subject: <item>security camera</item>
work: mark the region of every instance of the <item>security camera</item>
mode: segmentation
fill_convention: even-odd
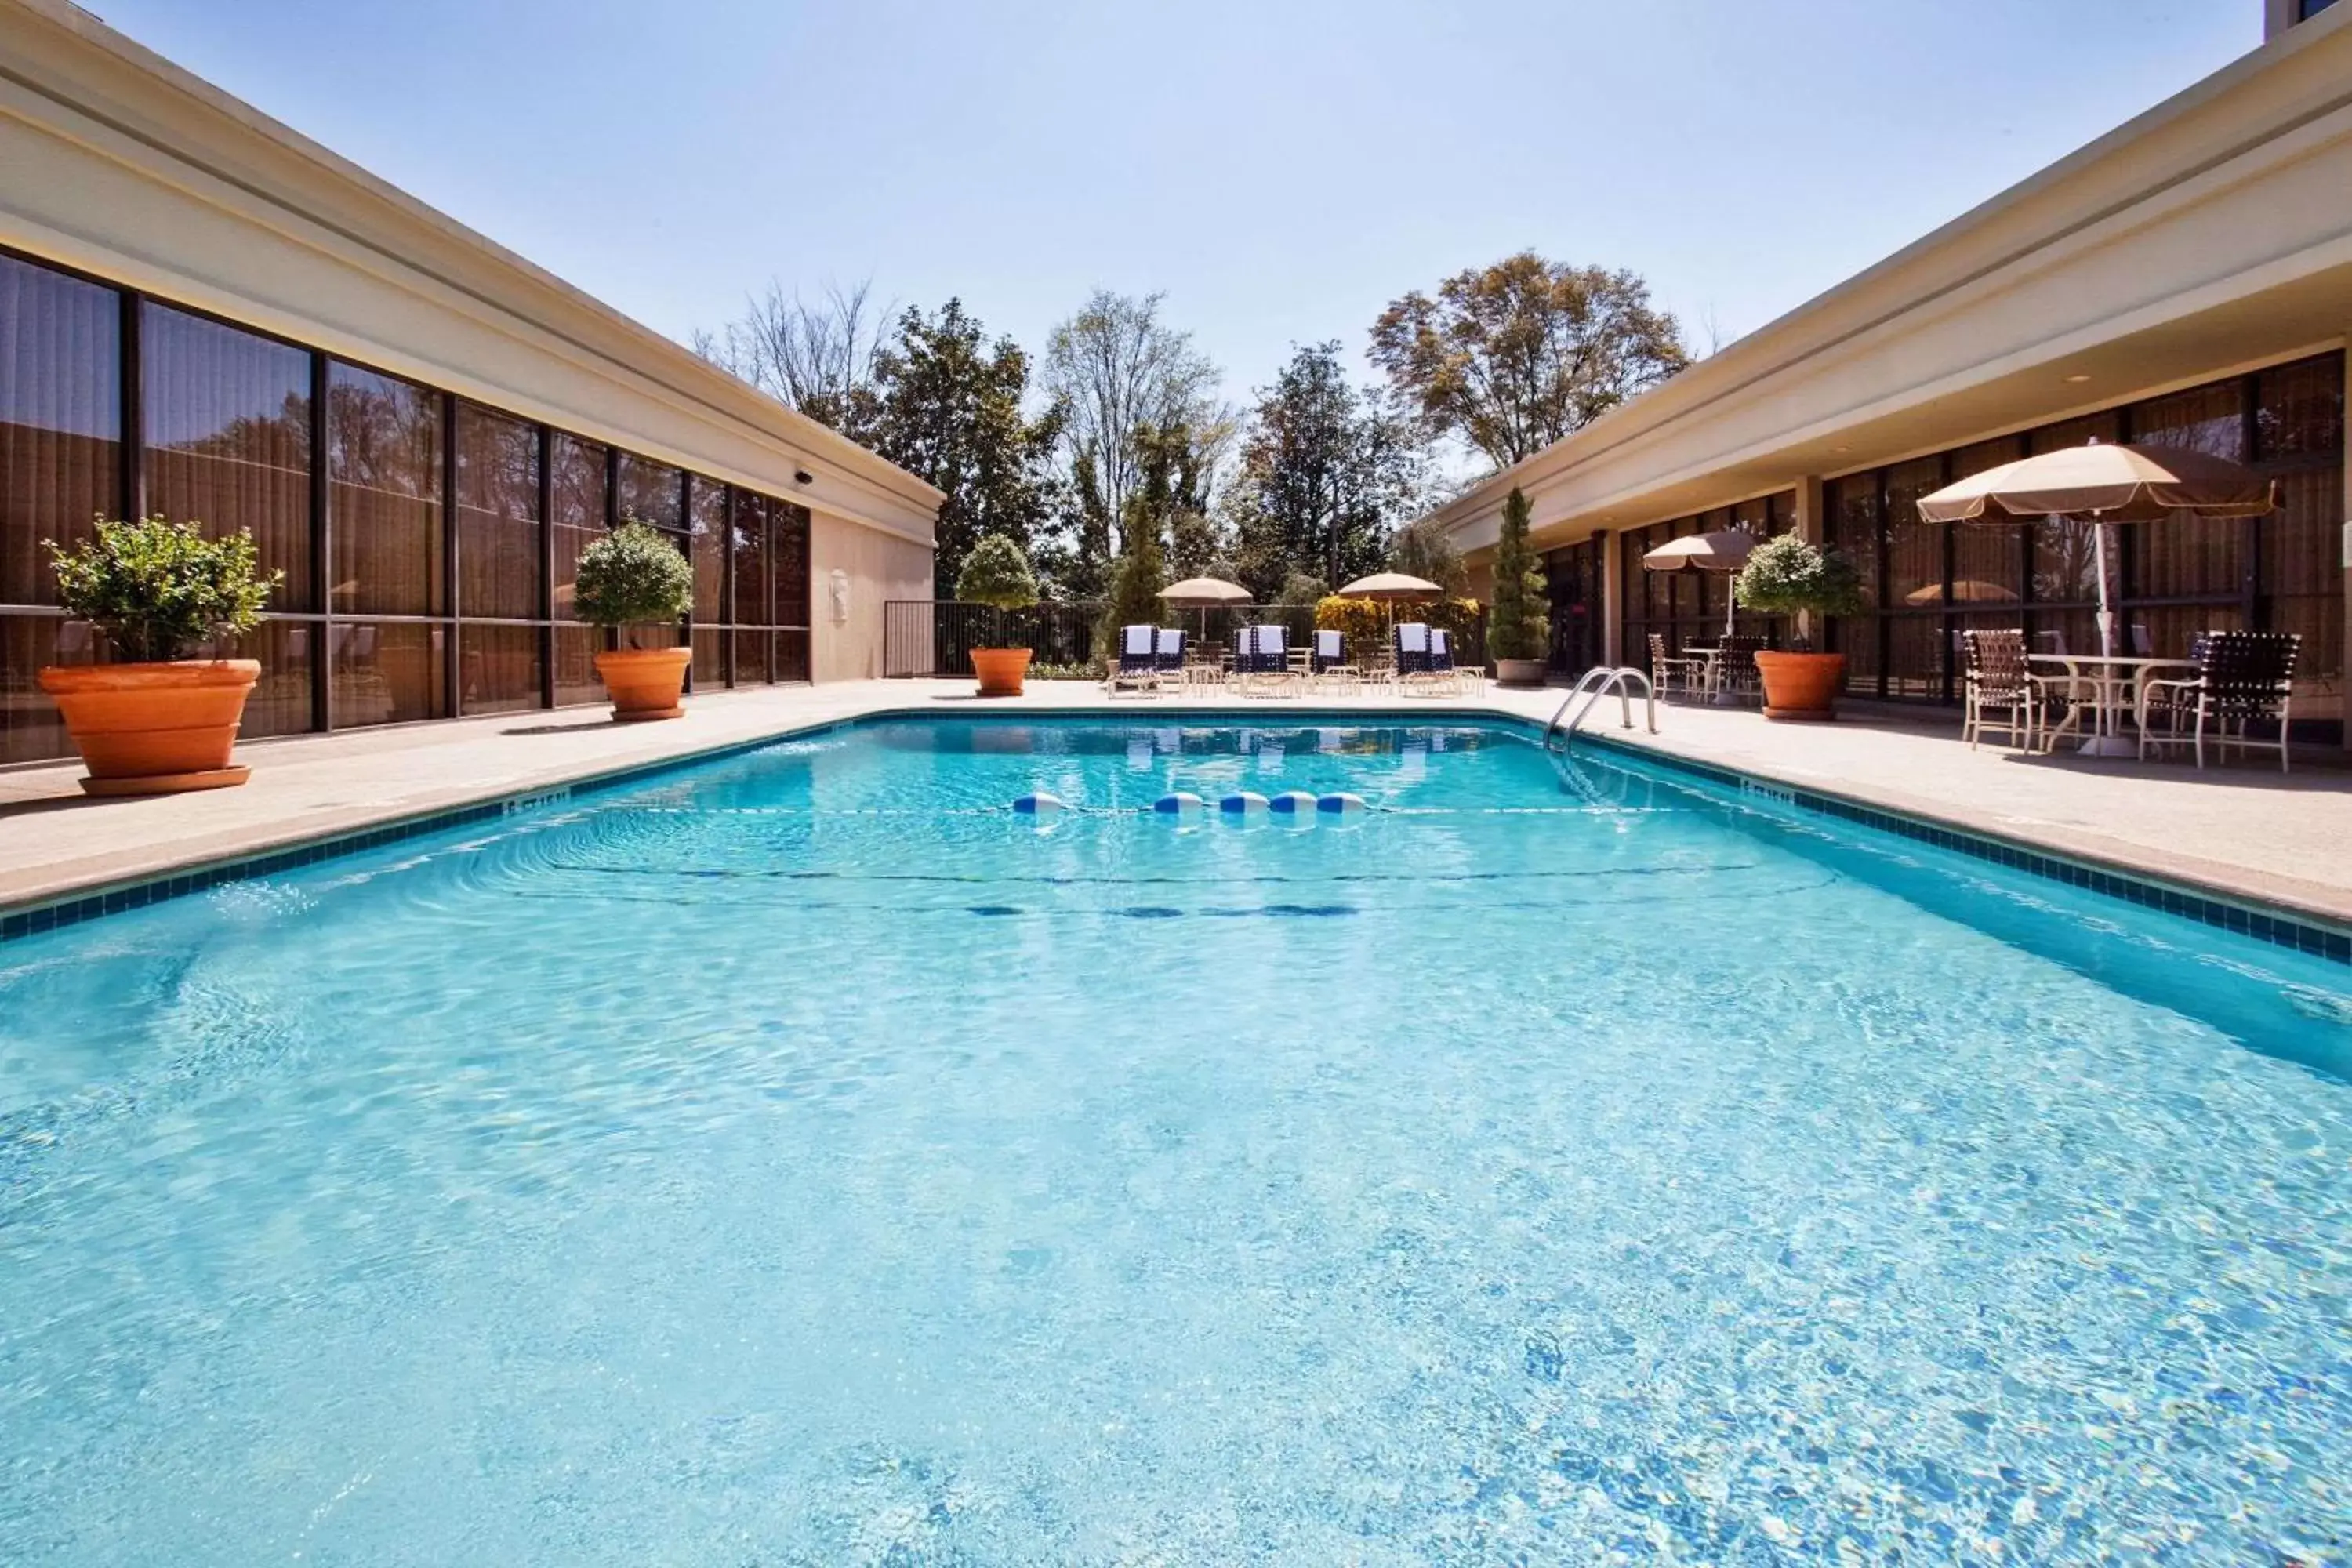
[[[806,486],[813,483],[814,476],[806,469],[795,469],[793,476],[794,483],[801,486]]]

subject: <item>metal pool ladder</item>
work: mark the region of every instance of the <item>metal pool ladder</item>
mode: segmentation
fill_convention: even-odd
[[[1613,690],[1621,700],[1621,728],[1634,729],[1631,699],[1633,685],[1637,682],[1645,702],[1646,727],[1650,733],[1657,733],[1654,690],[1647,673],[1633,666],[1591,668],[1580,677],[1545,729],[1542,743],[1549,752],[1554,733],[1561,735],[1563,749],[1572,749],[1572,737],[1597,702]]]

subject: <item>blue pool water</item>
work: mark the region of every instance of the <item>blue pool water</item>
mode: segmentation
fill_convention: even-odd
[[[0,1560],[12,1563],[2341,1563],[2352,1549],[2352,984],[2345,969],[1925,847],[1591,756],[1564,775],[1517,731],[1178,727],[898,722],[838,732],[0,947]],[[1359,791],[1377,809],[1348,819],[1178,822],[1137,810],[1168,789]],[[1043,826],[1003,807],[1040,786],[1086,808]]]

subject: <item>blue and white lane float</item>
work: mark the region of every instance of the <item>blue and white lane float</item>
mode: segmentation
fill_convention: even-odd
[[[1052,793],[1040,790],[1019,797],[1013,802],[1012,808],[1015,814],[1044,818],[1055,816],[1068,809],[1067,804]]]
[[[1270,803],[1265,795],[1250,791],[1241,791],[1224,795],[1218,803],[1221,815],[1248,816],[1263,815],[1269,809]]]
[[[1280,792],[1269,800],[1267,808],[1275,814],[1310,822],[1318,808],[1318,797],[1310,792],[1299,790]]]
[[[1322,814],[1345,816],[1360,814],[1367,809],[1367,804],[1362,796],[1350,793],[1342,792],[1320,796],[1316,803],[1316,809]]]
[[[1173,792],[1157,798],[1151,809],[1157,814],[1183,817],[1200,815],[1206,809],[1207,802],[1199,795],[1189,792]]]

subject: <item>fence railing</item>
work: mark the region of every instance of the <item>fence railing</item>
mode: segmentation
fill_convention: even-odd
[[[972,675],[970,654],[976,647],[1028,647],[1036,664],[1059,666],[1091,665],[1101,654],[1097,633],[1106,607],[1098,603],[1043,605],[1023,611],[1002,611],[988,605],[953,601],[887,601],[885,605],[885,677],[960,678]],[[1280,624],[1292,646],[1305,646],[1316,626],[1313,606],[1236,605],[1202,609],[1169,609],[1157,617],[1160,625],[1183,627],[1198,643],[1228,645],[1235,629],[1248,625]],[[1457,664],[1485,664],[1484,616],[1455,634]],[[1411,606],[1399,606],[1399,620],[1413,619]]]

